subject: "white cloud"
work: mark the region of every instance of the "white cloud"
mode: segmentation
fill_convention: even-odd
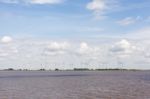
[[[117,23],[123,26],[125,26],[129,25],[134,24],[140,20],[141,20],[141,17],[139,16],[135,17],[137,18],[131,17],[127,17],[123,19],[118,21]]]
[[[48,47],[48,49],[52,51],[65,50],[69,47],[69,44],[66,42],[61,43],[55,42],[51,42]]]
[[[71,45],[67,42],[52,42],[47,46],[46,50],[46,54],[51,55],[60,54],[64,54],[66,50],[68,50],[70,46]]]
[[[80,45],[79,51],[77,51],[81,54],[87,54],[88,52],[88,55],[90,50],[91,52],[91,48],[86,44],[88,43],[82,42]]]
[[[106,9],[107,9],[106,3],[105,0],[93,0],[93,1],[87,4],[87,9],[92,10],[96,12],[102,12]]]
[[[5,36],[1,38],[1,42],[4,43],[10,43],[14,40],[9,36]]]
[[[135,66],[135,68],[147,68],[149,61],[150,63],[149,56],[150,56],[149,52],[149,48],[150,41],[141,42],[141,41],[129,39],[128,40],[124,39],[120,40],[116,42],[116,39],[94,40],[84,40],[84,42],[79,40],[66,40],[68,41],[60,40],[52,40],[32,39],[14,39],[14,43],[4,44],[0,44],[0,66],[7,66],[11,67],[15,66],[18,68],[32,68],[34,69],[41,68],[41,65],[46,67],[42,67],[43,68],[64,68],[83,67],[81,66],[88,68],[97,68],[98,66],[102,66],[98,68],[105,68],[109,66],[111,67],[109,68],[117,68],[114,66],[118,66],[118,67],[122,64],[126,64],[127,68],[133,68],[129,66]],[[140,61],[142,65],[143,64],[147,66],[144,67],[137,67],[137,66]],[[149,42],[149,43],[145,44],[145,42]],[[22,67],[17,67],[17,66],[21,66]],[[138,49],[141,48],[141,50]]]
[[[0,52],[0,57],[5,57],[9,55],[8,53]]]
[[[144,55],[145,58],[150,58],[150,53],[149,52],[145,53],[145,57]]]
[[[116,7],[117,3],[113,0],[90,0],[92,1],[88,3],[86,7],[87,9],[93,11],[94,14],[96,19],[101,19],[105,17],[105,13],[110,10],[112,10],[110,9]]]
[[[90,47],[86,42],[82,42],[81,44],[80,42],[80,48],[79,46],[78,53],[81,55],[88,55],[93,56],[97,53],[99,49],[96,47]]]
[[[133,54],[131,53],[137,49],[136,46],[133,45],[127,40],[124,39],[114,44],[110,50],[112,50],[110,51],[121,56],[122,57],[123,56],[127,56],[131,54]]]
[[[16,43],[12,41],[14,41],[12,37],[8,36],[4,36],[1,38],[0,51],[1,56],[6,56],[11,54],[18,53],[18,48],[17,50],[16,45],[13,45]]]

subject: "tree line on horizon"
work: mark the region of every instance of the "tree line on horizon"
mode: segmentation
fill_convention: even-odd
[[[66,69],[62,69],[56,68],[52,70],[53,69],[45,69],[43,68],[35,70],[27,69],[21,69],[7,68],[9,69],[4,69],[1,71],[113,71],[126,70],[138,70],[136,69],[129,69],[115,68],[109,68],[99,69],[101,68],[95,69],[84,68],[80,68]]]

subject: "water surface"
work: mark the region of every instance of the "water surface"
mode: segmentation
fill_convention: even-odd
[[[150,99],[150,71],[89,71],[85,72],[75,71],[60,71],[56,72],[50,71],[0,71],[0,99]]]

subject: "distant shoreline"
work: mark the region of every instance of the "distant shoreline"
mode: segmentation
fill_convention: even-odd
[[[39,69],[35,70],[29,69],[17,69],[10,68],[6,69],[1,69],[0,71],[143,71],[143,69],[122,69],[116,68],[102,69],[95,69],[81,68],[67,69],[57,69],[59,68],[53,69]],[[147,69],[146,71],[148,71]],[[145,70],[144,69],[144,71],[145,71]]]

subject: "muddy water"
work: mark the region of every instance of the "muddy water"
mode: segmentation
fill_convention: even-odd
[[[45,72],[39,71],[0,71],[0,99],[150,99],[150,71],[112,71],[94,72],[96,71],[90,72],[64,71],[60,72],[44,71]]]

